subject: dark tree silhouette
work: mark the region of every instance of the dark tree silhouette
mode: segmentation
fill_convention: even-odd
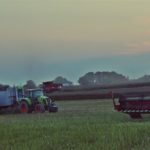
[[[80,85],[93,85],[95,82],[95,74],[92,72],[90,72],[84,75],[85,76],[80,77],[78,81]]]
[[[110,72],[104,71],[106,72],[95,72],[97,73],[90,72],[85,74],[84,76],[80,77],[78,81],[80,85],[96,85],[111,84],[117,84],[122,83],[129,82],[129,81],[128,77],[125,77],[124,75],[116,73],[117,72]]]
[[[150,82],[150,75],[145,75],[139,78],[134,80],[134,82]]]
[[[0,91],[4,91],[9,87],[11,86],[8,85],[0,84]]]
[[[34,81],[32,80],[28,80],[24,86],[24,90],[31,89],[33,89],[37,87]]]
[[[66,85],[70,85],[74,84],[70,81],[69,81],[65,78],[61,76],[59,76],[54,79],[54,83],[56,83]]]

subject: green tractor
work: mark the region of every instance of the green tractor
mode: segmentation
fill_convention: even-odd
[[[19,108],[20,112],[23,113],[32,113],[33,111],[37,113],[44,113],[47,109],[50,112],[57,112],[58,110],[58,108],[53,101],[49,98],[45,96],[44,95],[43,90],[41,89],[31,89],[27,90],[26,98],[24,98],[24,99],[20,101]]]

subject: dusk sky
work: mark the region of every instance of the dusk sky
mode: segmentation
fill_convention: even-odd
[[[15,84],[25,83],[29,78],[39,83],[43,81],[51,80],[60,75],[76,83],[79,77],[90,71],[115,71],[130,77],[131,78],[137,78],[145,74],[150,74],[150,0],[0,0],[0,83]]]

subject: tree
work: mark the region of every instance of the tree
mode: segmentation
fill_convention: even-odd
[[[11,86],[8,85],[0,84],[0,91],[4,91],[9,87]]]
[[[97,73],[90,72],[81,77],[80,77],[78,81],[80,85],[96,85],[111,84],[115,84],[124,83],[129,81],[128,77],[126,77],[122,75],[115,72],[110,72],[107,71],[103,72],[95,72]]]
[[[28,80],[24,86],[24,90],[26,91],[28,89],[35,89],[37,87],[34,81],[32,80]]]
[[[80,85],[91,85],[95,84],[95,74],[92,72],[88,72],[88,73],[81,77],[80,77],[78,81]]]
[[[105,72],[97,72],[95,73],[96,81],[97,84],[115,84],[116,82],[116,84],[128,82],[129,81],[128,77],[123,76],[125,75],[119,74],[113,71],[111,72],[103,71]]]
[[[150,82],[150,75],[145,75],[135,80],[135,82]]]
[[[54,83],[56,83],[66,85],[70,85],[74,84],[70,81],[69,81],[65,78],[61,76],[59,76],[54,79]]]

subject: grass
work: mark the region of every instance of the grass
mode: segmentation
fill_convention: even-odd
[[[111,101],[103,100],[105,101],[95,100],[88,100],[84,101],[63,101],[57,102],[59,109],[58,113],[49,114],[48,112],[43,114],[26,114],[0,115],[0,150],[52,150],[142,150],[150,150],[150,115],[145,115],[143,120],[134,120],[130,119],[128,115],[120,113],[114,111]]]

